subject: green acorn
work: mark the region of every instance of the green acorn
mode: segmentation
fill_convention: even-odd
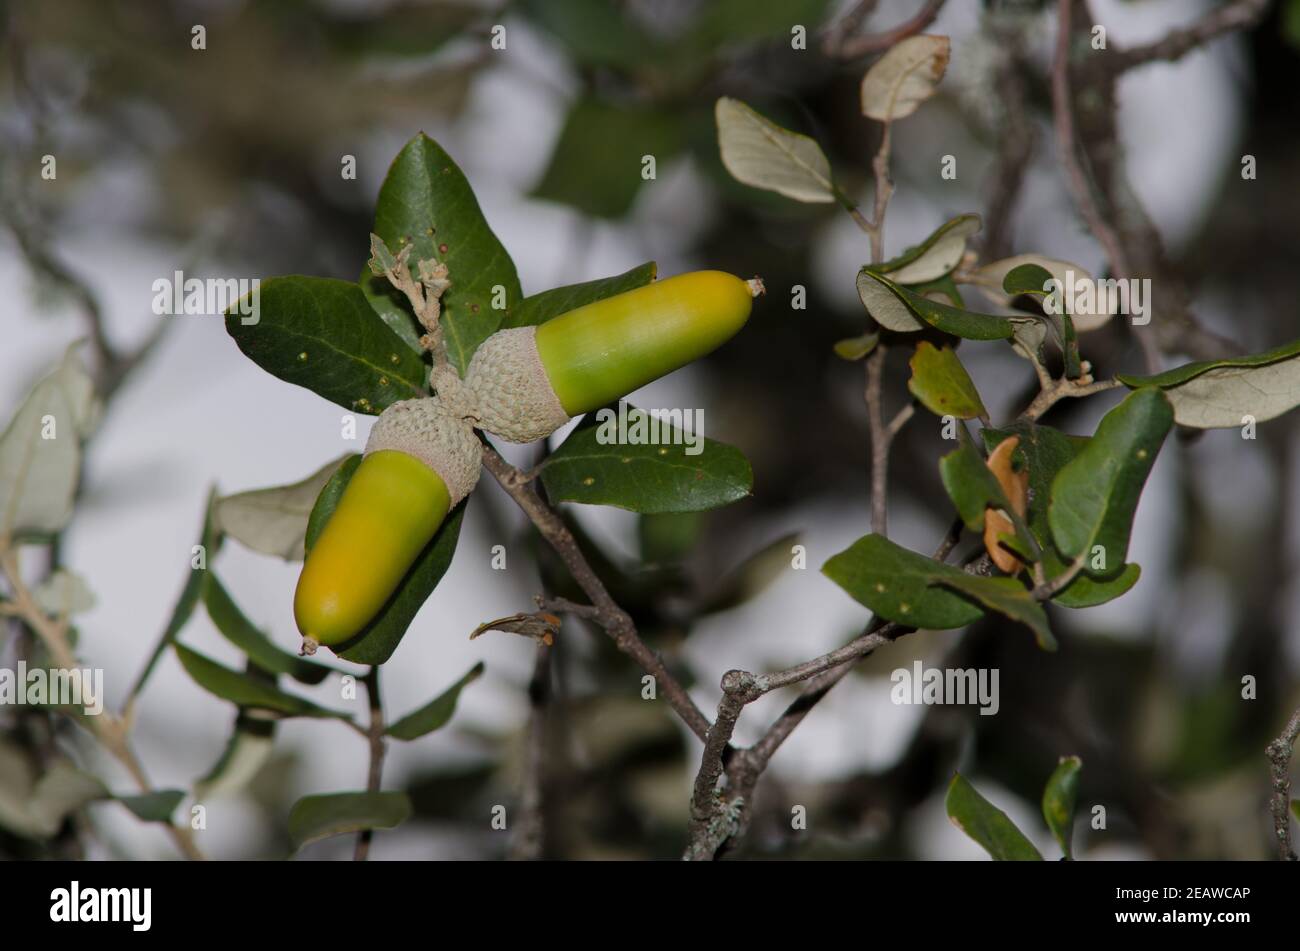
[[[477,426],[510,442],[529,442],[549,435],[572,417],[599,408],[713,351],[739,331],[750,315],[753,298],[764,291],[760,280],[747,281],[719,271],[698,271],[666,279],[568,311],[536,327],[512,328],[493,334],[475,351],[463,384],[470,392]]]

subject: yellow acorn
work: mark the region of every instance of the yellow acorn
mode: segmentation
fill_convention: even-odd
[[[294,610],[305,653],[313,653],[318,644],[338,645],[356,636],[384,606],[451,510],[473,490],[480,472],[481,446],[470,425],[434,397],[395,402],[380,415],[371,432],[363,458],[304,563],[295,594]]]

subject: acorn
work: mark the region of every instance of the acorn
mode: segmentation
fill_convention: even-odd
[[[669,278],[568,311],[538,326],[506,329],[493,334],[475,351],[463,382],[471,392],[477,426],[510,442],[523,443],[546,437],[574,416],[597,409],[715,350],[740,330],[750,315],[753,298],[764,292],[760,279],[747,281],[720,271],[698,271]]]
[[[470,424],[435,397],[396,402],[384,410],[372,429],[361,461],[304,563],[295,594],[293,613],[303,638],[303,653],[313,653],[318,645],[338,645],[354,637],[378,614],[444,521],[449,511],[472,491],[480,474],[481,446]]]

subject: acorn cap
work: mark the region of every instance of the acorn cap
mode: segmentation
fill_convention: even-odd
[[[535,326],[501,330],[491,336],[475,351],[466,373],[465,384],[472,390],[479,427],[510,442],[527,443],[547,436],[570,420],[553,388],[538,354]]]
[[[474,426],[478,427],[478,412],[474,393],[453,367],[446,363],[439,363],[433,367],[430,373],[430,385],[441,404],[448,412]]]
[[[470,424],[447,409],[436,396],[396,402],[387,407],[380,415],[370,433],[365,450],[366,455],[383,450],[397,450],[419,459],[437,474],[447,486],[452,508],[466,497],[476,485],[481,469],[481,445]]]

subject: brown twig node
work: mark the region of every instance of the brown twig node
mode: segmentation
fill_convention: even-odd
[[[390,283],[406,297],[417,319],[426,332],[420,339],[420,345],[434,356],[436,366],[448,362],[440,320],[442,296],[451,285],[447,265],[433,259],[421,259],[416,262],[418,281],[412,276],[409,263],[413,245],[407,242],[395,256],[379,236],[372,233],[370,237],[371,257],[368,262],[370,270],[377,276],[386,277]]]

